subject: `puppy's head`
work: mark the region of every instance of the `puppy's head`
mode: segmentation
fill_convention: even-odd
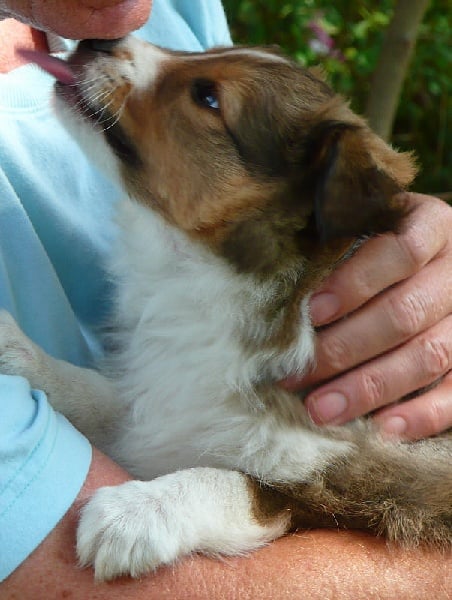
[[[286,269],[303,260],[326,263],[333,262],[354,237],[398,229],[404,210],[394,203],[393,196],[408,185],[416,173],[411,157],[397,153],[382,141],[315,72],[304,69],[272,49],[260,48],[215,49],[204,53],[180,53],[163,50],[129,37],[117,42],[82,42],[69,61],[75,81],[58,84],[58,95],[76,116],[76,134],[89,151],[108,156],[108,167],[119,174],[123,186],[132,197],[160,213],[169,222],[229,261],[239,271],[264,275]]]

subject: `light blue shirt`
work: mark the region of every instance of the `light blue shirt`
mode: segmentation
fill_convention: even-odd
[[[108,311],[112,291],[103,266],[115,234],[112,217],[119,193],[86,159],[55,118],[52,107],[53,78],[33,65],[26,65],[0,77],[0,307],[6,308],[30,337],[52,355],[83,366],[91,364],[102,352],[95,333]],[[31,390],[27,381],[21,377],[0,376],[0,581],[9,575],[50,532],[72,504],[85,480],[91,462],[91,448],[87,440],[63,417],[52,410],[43,391]],[[200,50],[216,45],[231,44],[223,8],[218,0],[154,0],[150,21],[136,34],[161,46],[184,50]]]

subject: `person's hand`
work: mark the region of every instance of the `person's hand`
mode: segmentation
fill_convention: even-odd
[[[0,19],[13,18],[37,29],[49,32],[53,32],[63,37],[74,39],[95,38],[105,38],[112,39],[121,37],[139,27],[147,21],[153,0],[0,0]]]
[[[417,194],[407,194],[406,198],[413,208],[400,234],[379,236],[366,242],[351,259],[343,264],[327,279],[311,301],[311,311],[314,325],[329,325],[318,332],[316,349],[317,365],[313,372],[300,380],[293,378],[283,382],[284,387],[294,390],[325,382],[307,396],[305,403],[313,421],[318,424],[340,424],[375,410],[374,420],[384,434],[404,439],[417,439],[437,434],[452,426],[452,208],[440,200]],[[441,379],[434,387],[400,403],[396,401]]]

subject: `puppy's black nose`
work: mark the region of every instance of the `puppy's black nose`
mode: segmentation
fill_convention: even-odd
[[[84,40],[81,44],[86,48],[94,51],[101,52],[110,53],[121,40],[122,38],[116,39],[90,39]]]

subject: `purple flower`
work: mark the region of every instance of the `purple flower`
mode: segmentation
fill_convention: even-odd
[[[318,55],[329,56],[342,61],[346,59],[341,52],[335,47],[335,41],[326,30],[322,23],[320,18],[311,21],[307,24],[307,28],[314,34],[308,42],[309,47]]]

